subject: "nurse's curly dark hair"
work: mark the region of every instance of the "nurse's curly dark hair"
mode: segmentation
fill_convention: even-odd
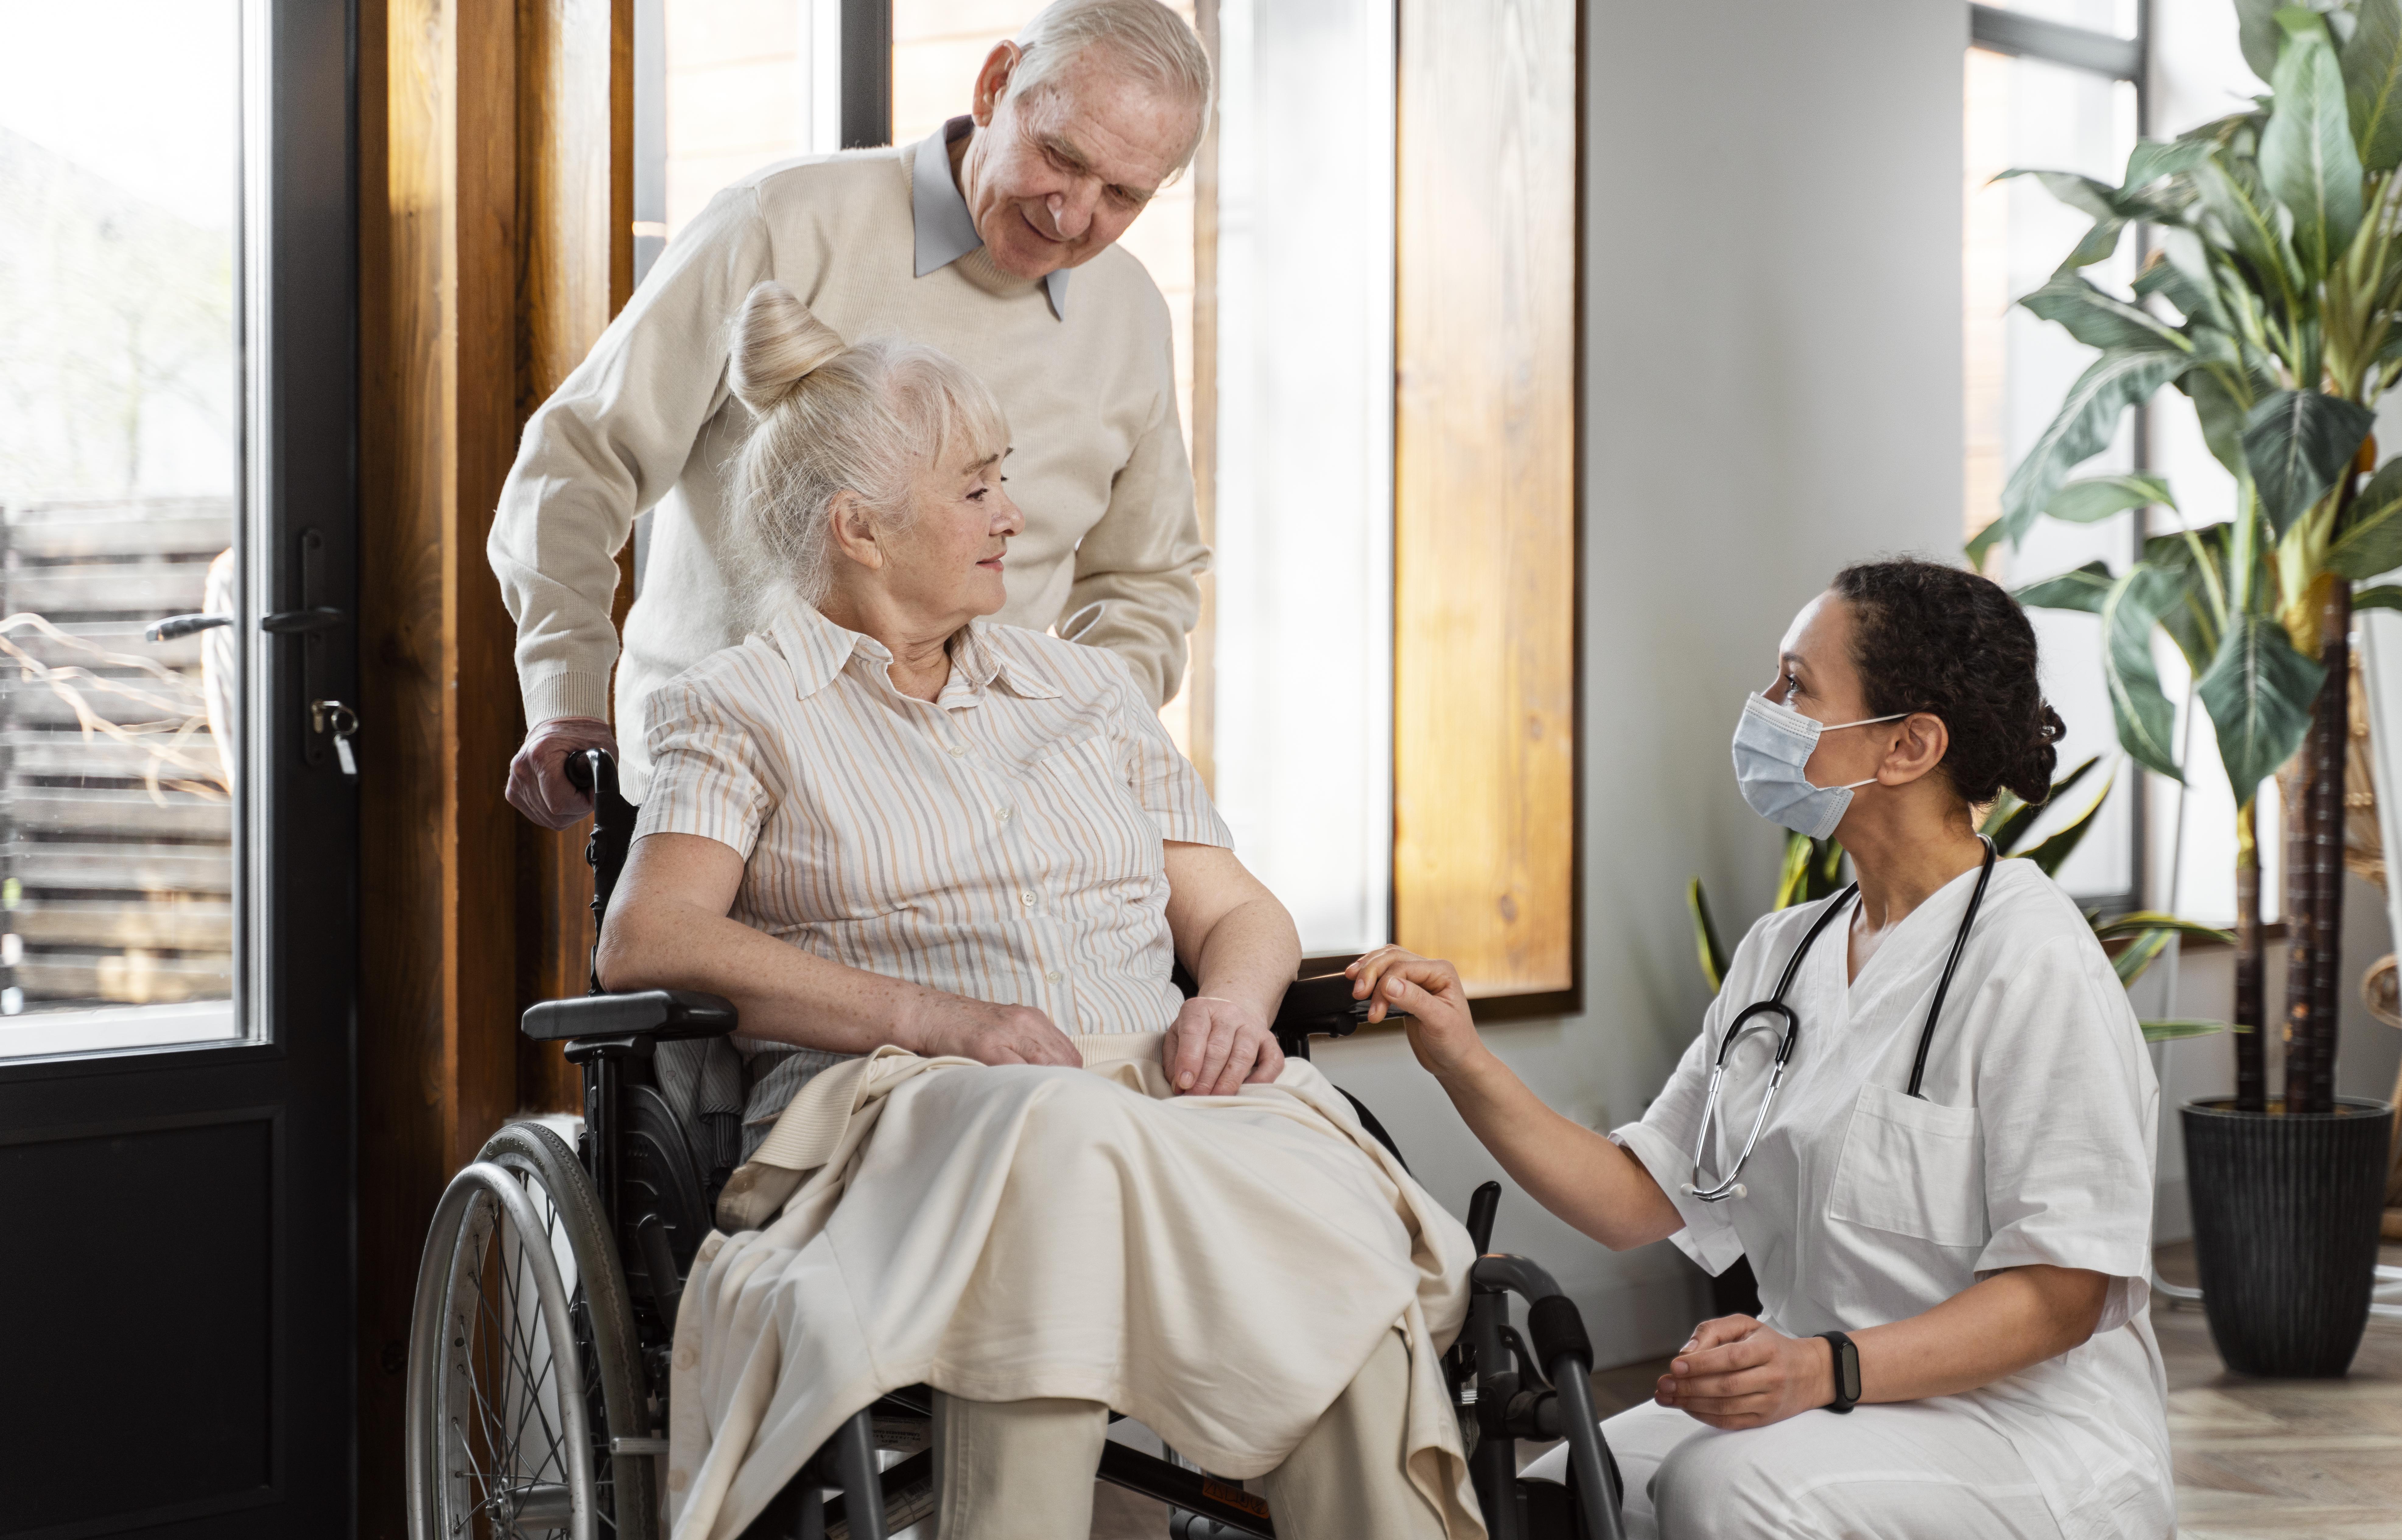
[[[1852,652],[1871,716],[1926,711],[1944,721],[1950,744],[1940,766],[1961,796],[1972,805],[1992,802],[2005,787],[2030,804],[2048,799],[2064,724],[2040,693],[2036,634],[2020,605],[2002,587],[1976,573],[1928,560],[1907,557],[1853,565],[1837,574],[1830,590],[1846,602],[1853,623]]]

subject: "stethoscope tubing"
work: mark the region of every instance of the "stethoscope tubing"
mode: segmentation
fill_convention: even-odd
[[[1821,935],[1858,894],[1857,881],[1836,895],[1813,923],[1787,964],[1770,998],[1751,1005],[1736,1016],[1720,1039],[1705,1089],[1704,1113],[1693,1148],[1693,1177],[1681,1189],[1701,1202],[1717,1202],[1746,1194],[1739,1176],[1766,1124],[1798,1039],[1800,1019],[1784,999],[1808,954]],[[1782,1020],[1783,1029],[1758,1114],[1727,1176],[1708,1188],[1702,1185],[1703,1162],[1718,1111],[1723,1078],[1732,1048],[1756,1016],[1774,1015]],[[1993,841],[1980,834],[1985,852],[1979,877],[1935,990],[1917,1044],[1907,1095],[1923,1100],[1922,1085],[1936,1026],[1998,858]]]

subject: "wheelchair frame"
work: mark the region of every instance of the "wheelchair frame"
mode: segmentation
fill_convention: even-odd
[[[605,1275],[574,1287],[572,1306],[547,1255],[531,1256],[568,1441],[598,1461],[659,1461],[644,1479],[614,1481],[614,1491],[648,1502],[664,1472],[672,1321],[726,1171],[702,1172],[652,1069],[659,1043],[725,1036],[738,1027],[736,1008],[718,997],[675,989],[604,994],[597,974],[597,935],[631,845],[635,808],[620,795],[614,763],[591,749],[568,761],[569,779],[593,796],[596,816],[586,857],[594,869],[595,967],[587,997],[538,1003],[524,1013],[520,1029],[535,1040],[560,1041],[582,1077],[584,1122],[572,1168],[545,1179],[587,1187],[565,1207],[588,1202],[614,1254],[594,1260]],[[1501,1189],[1488,1182],[1474,1194],[1467,1224],[1477,1249],[1468,1321],[1443,1362],[1470,1451],[1472,1482],[1492,1540],[1622,1540],[1619,1477],[1596,1424],[1588,1379],[1594,1356],[1578,1312],[1546,1272],[1525,1258],[1485,1254]],[[904,1524],[931,1513],[933,1470],[931,1446],[878,1470],[874,1428],[878,1418],[931,1419],[932,1392],[912,1385],[856,1412],[744,1532],[743,1540],[886,1540],[890,1503]],[[441,1458],[420,1446],[447,1327],[428,1289],[460,1266],[465,1244],[443,1251],[443,1224],[485,1192],[499,1205],[490,1224],[527,1224],[523,1190],[508,1192],[489,1158],[516,1131],[505,1129],[447,1190],[420,1277],[409,1379],[412,1540],[435,1540],[427,1519]],[[1106,1444],[1096,1477],[1168,1505],[1174,1540],[1276,1534],[1266,1503],[1238,1486],[1113,1441]],[[1311,1037],[1352,1034],[1369,1010],[1341,975],[1295,982],[1283,999],[1272,1029],[1286,1055],[1308,1059]],[[600,1333],[594,1313],[614,1304],[638,1366],[641,1428],[591,1429],[599,1393],[581,1377]],[[597,1535],[591,1465],[504,1513],[508,1531]],[[1569,1485],[1518,1479],[1515,1440],[1565,1437],[1571,1448]],[[1400,1159],[1394,1141],[1364,1105],[1350,1097],[1366,1129]],[[1508,1295],[1528,1302],[1525,1336],[1510,1324]],[[646,1519],[615,1524],[620,1534],[649,1534]],[[518,1136],[514,1162],[523,1171],[531,1141]]]

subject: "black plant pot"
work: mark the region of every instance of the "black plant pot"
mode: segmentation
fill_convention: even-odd
[[[2338,1112],[2293,1117],[2234,1111],[2229,1098],[2189,1102],[2182,1109],[2200,1286],[2214,1343],[2229,1370],[2263,1377],[2332,1377],[2345,1374],[2366,1328],[2374,1281],[2393,1109],[2384,1103],[2340,1097]]]

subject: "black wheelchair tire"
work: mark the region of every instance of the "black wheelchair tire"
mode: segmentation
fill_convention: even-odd
[[[589,1176],[563,1140],[538,1122],[504,1126],[480,1150],[477,1159],[539,1180],[556,1206],[576,1266],[582,1319],[576,1324],[579,1345],[588,1348],[590,1368],[599,1383],[604,1424],[592,1435],[597,1457],[609,1449],[611,1435],[649,1438],[665,1435],[652,1426],[629,1294],[615,1240],[603,1219]],[[658,1498],[665,1457],[622,1452],[609,1456],[615,1540],[658,1540]]]

